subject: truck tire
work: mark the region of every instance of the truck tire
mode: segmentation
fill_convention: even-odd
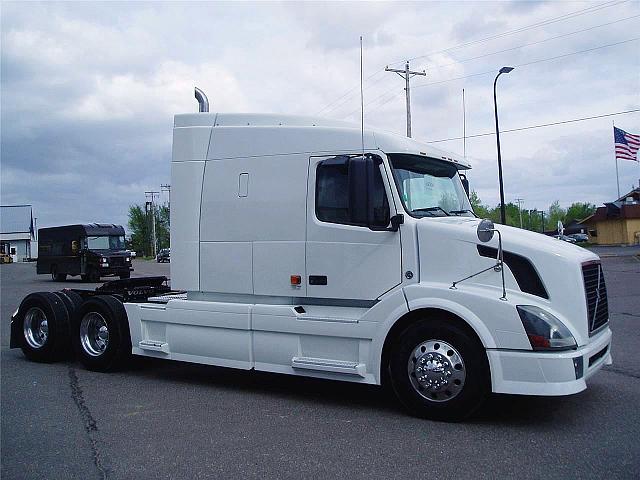
[[[108,295],[98,295],[85,300],[76,312],[73,323],[72,342],[79,360],[89,370],[102,372],[113,371],[123,366],[131,354],[131,343],[127,316],[123,304],[115,297]]]
[[[41,362],[53,362],[59,360],[69,353],[69,317],[64,303],[57,295],[47,292],[39,292],[28,295],[21,303],[15,321],[19,323],[18,327],[22,335],[20,339],[20,346],[25,356],[32,361]]]
[[[125,272],[127,273],[120,274],[119,277],[121,279],[129,279],[130,277],[130,272]]]
[[[51,266],[51,271],[52,281],[54,281],[61,282],[66,280],[67,274],[64,274],[58,273],[58,269],[56,265]]]
[[[486,398],[490,390],[490,378],[488,362],[485,350],[477,338],[465,329],[446,319],[424,320],[408,327],[399,337],[392,348],[389,366],[390,379],[393,389],[401,403],[411,414],[423,418],[444,421],[459,421],[465,419],[478,409]]]
[[[65,291],[52,292],[56,295],[62,300],[67,310],[69,320],[72,320],[77,309],[82,304],[83,300],[81,296],[77,293],[69,290]]]

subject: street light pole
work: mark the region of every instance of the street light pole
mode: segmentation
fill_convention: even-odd
[[[494,101],[495,123],[496,128],[497,150],[500,196],[500,201],[501,223],[506,225],[506,215],[504,199],[504,193],[502,169],[501,153],[499,133],[498,111],[497,106],[497,98],[496,89],[497,81],[501,74],[506,73],[510,73],[515,67],[502,67],[499,72],[494,81]]]

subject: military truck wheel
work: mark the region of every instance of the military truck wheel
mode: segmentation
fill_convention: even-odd
[[[123,366],[125,362],[131,355],[131,342],[127,317],[123,304],[113,296],[105,295],[98,295],[84,301],[74,316],[72,332],[72,341],[77,355],[82,364],[89,370],[104,372],[111,371]]]
[[[130,277],[130,272],[128,272],[126,273],[120,274],[119,277],[121,279],[129,279]]]
[[[409,327],[401,334],[391,351],[390,364],[390,378],[393,389],[403,406],[412,414],[419,417],[444,421],[459,421],[469,416],[480,407],[490,391],[490,379],[488,362],[485,350],[477,338],[459,326],[446,319],[435,319],[420,322]]]
[[[58,273],[58,269],[56,265],[51,266],[51,271],[52,281],[56,281],[60,282],[66,280],[67,275],[65,274]]]
[[[18,323],[19,331],[23,332],[20,338],[20,346],[25,356],[32,361],[43,362],[53,362],[62,358],[69,350],[68,346],[69,336],[69,319],[66,307],[61,298],[50,292],[40,292],[28,295],[22,302],[14,321]]]

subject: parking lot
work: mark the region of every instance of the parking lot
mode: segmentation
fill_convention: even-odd
[[[493,396],[477,416],[464,423],[450,424],[419,420],[408,416],[377,387],[137,358],[126,371],[109,374],[89,372],[76,363],[38,364],[27,361],[19,350],[9,350],[9,320],[22,298],[32,291],[58,290],[64,287],[86,288],[90,285],[72,281],[61,284],[35,274],[35,264],[0,265],[1,299],[1,478],[93,479],[259,478],[498,478],[504,476],[536,478],[640,478],[640,259],[629,251],[603,258],[609,295],[614,363],[592,378],[585,393],[560,398]],[[169,264],[135,261],[136,275],[169,274]]]

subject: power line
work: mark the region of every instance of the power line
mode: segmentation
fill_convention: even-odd
[[[587,49],[560,55],[539,59],[533,61],[512,65],[515,67],[522,67],[545,62],[580,54],[627,43],[640,40],[640,37],[633,38],[613,43],[599,46]],[[495,69],[490,71],[480,72],[445,80],[416,85],[414,88],[416,88],[439,84],[471,77],[495,73]]]
[[[615,112],[599,115],[578,118],[542,124],[533,125],[511,129],[501,130],[500,133],[507,133],[540,128],[558,125],[578,122],[620,115],[640,112],[640,108],[630,110]],[[449,138],[423,142],[428,144],[459,140],[463,139],[463,137],[453,137]],[[466,135],[466,139],[495,135],[495,132],[488,132],[486,133],[476,134],[470,135]]]
[[[523,67],[567,57],[623,44],[635,41],[640,40],[640,37],[636,37],[631,39],[595,47],[565,54],[539,59],[533,61],[512,65],[515,67]],[[441,84],[464,79],[491,74],[495,74],[495,69],[474,73],[438,81],[414,85],[414,88],[418,88]],[[388,90],[376,99],[372,100],[367,106],[370,106],[379,101],[383,96],[392,90]],[[378,105],[374,108],[379,108],[390,101],[399,94],[395,94]],[[350,116],[354,112],[351,112],[344,117]]]
[[[449,67],[470,61],[486,57],[535,45],[577,34],[618,23],[640,17],[640,14],[597,25],[583,29],[551,37],[541,40],[505,49],[477,56],[459,60],[446,64],[436,64],[430,67],[432,69]]]
[[[317,115],[328,109],[332,110],[337,107],[329,108],[344,98],[352,95],[352,92],[355,92],[359,87],[359,85],[350,89],[344,94],[335,100],[331,102],[324,107],[315,114]],[[377,75],[383,72],[385,70],[378,70],[373,74],[364,79],[365,83]],[[364,89],[369,88],[368,86]]]
[[[434,51],[427,54],[416,56],[408,60],[415,60],[432,56],[439,53],[443,53],[472,45],[486,42],[492,40],[524,31],[570,19],[575,17],[580,16],[628,2],[630,0],[624,0],[620,1],[614,1],[601,4],[554,17],[515,29],[497,34],[466,42],[440,50]],[[389,63],[392,64],[399,64],[405,60]]]
[[[482,43],[491,40],[523,31],[568,19],[627,2],[630,0],[607,2],[603,4],[572,12],[513,30],[468,42],[420,56],[409,59],[412,60],[428,57],[435,54],[447,52],[477,43]],[[450,64],[442,65],[436,65],[436,67],[442,67],[451,65],[517,49],[560,38],[616,23],[640,16],[639,15],[595,26],[524,45],[474,57]],[[338,98],[328,104],[315,113],[317,115],[327,110],[327,113],[341,107],[345,104],[358,88],[358,86],[354,86]],[[364,79],[365,83],[384,71],[381,69]],[[365,87],[365,90],[380,82],[385,77],[381,77],[375,82]],[[387,65],[393,65],[403,62],[392,62]]]

